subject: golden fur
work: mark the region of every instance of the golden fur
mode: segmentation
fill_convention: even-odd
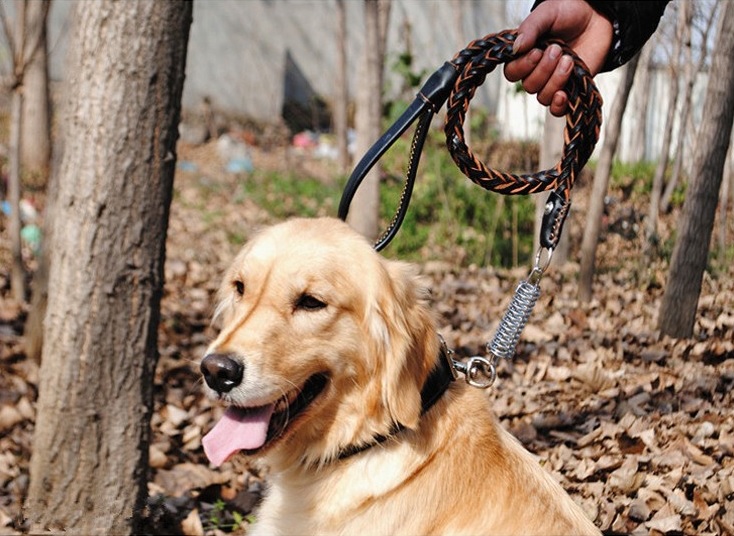
[[[281,534],[410,534],[539,534],[599,534],[593,524],[539,463],[495,420],[487,393],[457,380],[428,412],[421,416],[420,390],[439,356],[439,342],[424,290],[412,266],[383,258],[366,241],[338,219],[293,220],[264,230],[242,249],[228,271],[223,284],[219,310],[224,326],[208,352],[235,355],[245,366],[243,382],[221,398],[231,404],[246,406],[271,402],[305,383],[315,372],[328,374],[328,384],[314,402],[288,425],[284,433],[256,453],[270,466],[269,487],[251,532],[271,536]],[[396,421],[408,427],[386,441],[342,460],[338,455],[351,446],[371,443],[376,435],[388,434]],[[312,296],[326,307],[301,308],[301,297]]]

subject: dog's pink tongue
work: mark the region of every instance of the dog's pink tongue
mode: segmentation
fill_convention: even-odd
[[[258,408],[244,410],[240,408],[232,407],[228,408],[223,416],[210,432],[201,439],[205,453],[208,458],[215,466],[219,466],[239,450],[260,448],[265,442],[270,419],[274,409],[274,403]]]

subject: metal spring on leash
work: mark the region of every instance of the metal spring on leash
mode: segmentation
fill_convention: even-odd
[[[524,280],[518,284],[511,302],[499,325],[497,332],[488,347],[489,352],[494,356],[501,358],[509,359],[513,357],[522,331],[527,323],[540,294],[539,284]]]
[[[520,282],[516,288],[513,298],[499,325],[493,340],[487,344],[487,351],[496,358],[502,358],[509,359],[513,357],[522,331],[527,323],[540,294],[540,279],[550,263],[553,251],[551,248],[545,248],[541,247],[536,255],[534,267],[527,279]]]

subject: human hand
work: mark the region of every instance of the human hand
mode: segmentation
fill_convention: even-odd
[[[592,76],[596,75],[602,68],[612,45],[613,31],[611,22],[605,17],[597,12],[584,0],[545,0],[536,7],[520,25],[513,49],[518,58],[504,65],[504,76],[511,82],[522,80],[522,86],[528,93],[537,94],[537,100],[542,104],[549,107],[552,115],[559,117],[567,113],[568,97],[563,89],[573,69],[573,61],[570,56],[562,54],[562,49],[553,43],[544,50],[533,47],[541,36],[562,39],[585,62]]]

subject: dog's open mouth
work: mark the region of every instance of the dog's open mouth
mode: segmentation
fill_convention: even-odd
[[[271,404],[257,407],[244,407],[232,406],[227,409],[223,417],[202,440],[205,453],[214,466],[219,466],[240,450],[248,454],[254,454],[275,439],[283,435],[286,430],[297,418],[318,396],[326,386],[328,378],[326,374],[317,374],[310,377],[302,387],[291,391]]]

